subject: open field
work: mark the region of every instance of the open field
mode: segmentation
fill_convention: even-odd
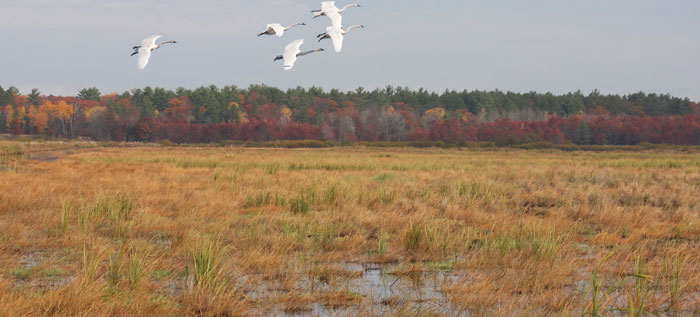
[[[243,315],[271,314],[508,315],[591,315],[700,314],[700,155],[673,151],[625,152],[581,152],[498,150],[340,148],[316,149],[176,148],[153,147],[101,148],[93,144],[33,145],[0,141],[0,311],[10,315]]]

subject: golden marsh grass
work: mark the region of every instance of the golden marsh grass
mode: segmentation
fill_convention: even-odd
[[[590,315],[699,314],[700,304],[700,155],[669,151],[588,153],[551,151],[335,148],[329,149],[291,149],[104,147],[71,144],[41,148],[49,154],[29,157],[33,148],[22,143],[1,143],[0,188],[0,310],[10,315],[113,315],[170,314],[199,315],[313,314],[468,315]]]

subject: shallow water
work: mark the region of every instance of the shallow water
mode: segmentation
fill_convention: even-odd
[[[458,308],[451,305],[441,288],[458,283],[461,275],[454,272],[412,272],[404,275],[392,274],[401,267],[398,265],[339,263],[338,266],[351,273],[359,273],[360,277],[349,279],[345,285],[348,290],[364,299],[361,305],[331,307],[319,304],[313,304],[304,311],[290,314],[280,311],[273,313],[278,316],[303,316],[307,315],[320,316],[370,315],[401,314],[419,315],[428,313],[449,316],[466,316],[467,314]]]

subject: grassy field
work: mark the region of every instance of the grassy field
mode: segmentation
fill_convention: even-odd
[[[561,152],[557,151],[333,148],[329,149],[255,149],[233,148],[98,147],[94,144],[31,144],[0,142],[0,311],[8,315],[217,315],[299,314],[480,315],[552,315],[571,316],[672,314],[676,315],[700,314],[700,154],[667,151],[631,152]]]

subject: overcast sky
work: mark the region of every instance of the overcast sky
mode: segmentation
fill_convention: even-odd
[[[299,85],[348,90],[358,87],[373,88],[390,85],[441,91],[445,89],[532,91],[562,93],[580,89],[586,93],[596,88],[605,93],[659,92],[700,101],[700,1],[692,0],[361,0],[362,8],[350,8],[344,14],[344,26],[363,24],[367,27],[347,35],[342,54],[333,53],[331,42],[315,43],[314,38],[331,22],[326,18],[312,19],[310,10],[320,8],[320,1],[304,0],[1,0],[0,5],[0,84],[6,88],[13,85],[26,92],[34,86],[47,94],[75,95],[80,88],[96,86],[106,93],[123,91],[148,85],[169,88],[232,84],[242,87],[262,83],[285,89]],[[138,71],[135,57],[129,57],[132,47],[151,34],[164,34],[163,40],[178,40],[178,44],[155,51],[146,71]],[[301,57],[292,71],[284,72],[281,62],[272,62],[287,43],[300,38],[307,40],[301,50],[325,47],[327,52]],[[289,30],[283,38],[255,36],[269,23],[290,24],[304,20],[309,25]],[[352,2],[338,1],[338,7]]]

